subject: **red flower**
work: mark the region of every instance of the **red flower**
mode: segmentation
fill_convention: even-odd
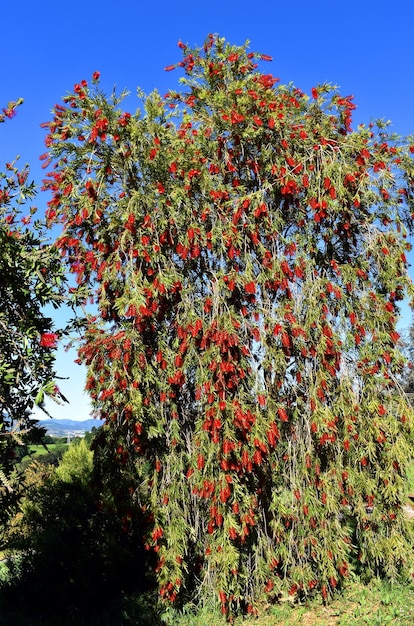
[[[40,346],[48,348],[55,348],[57,345],[58,335],[55,333],[44,333],[41,335],[40,342]]]
[[[243,115],[235,111],[232,111],[231,114],[231,122],[232,124],[236,124],[241,122],[245,119]]]
[[[288,421],[288,416],[284,408],[280,407],[278,409],[278,414],[281,421],[286,422]]]
[[[99,71],[95,71],[92,76],[93,81],[98,81],[100,77],[100,73]]]
[[[152,538],[154,542],[155,542],[163,536],[163,529],[160,527],[156,527],[152,533]]]

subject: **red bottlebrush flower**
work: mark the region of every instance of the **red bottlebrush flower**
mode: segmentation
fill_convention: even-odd
[[[235,111],[232,111],[231,114],[231,122],[232,124],[236,124],[241,122],[244,121],[244,116],[241,114]]]
[[[312,97],[315,99],[317,99],[319,94],[317,89],[316,88],[312,88],[311,93],[312,93]]]
[[[232,540],[238,539],[237,538],[237,532],[235,528],[234,527],[230,527],[229,530],[229,535]]]
[[[256,287],[254,282],[252,281],[246,284],[245,285],[245,289],[246,293],[255,295],[254,294],[256,293]]]
[[[283,407],[279,407],[278,410],[278,414],[281,421],[286,422],[288,421],[288,416],[284,408]]]
[[[158,528],[155,528],[152,534],[152,538],[154,542],[155,542],[163,536],[163,529],[160,527],[156,527]]]
[[[261,406],[266,406],[267,400],[265,395],[259,394],[258,397],[258,401]]]
[[[346,577],[348,576],[348,565],[346,562],[342,562],[344,563],[338,568],[338,570],[341,576]]]
[[[390,337],[393,342],[393,343],[397,343],[400,338],[400,336],[398,332],[394,331],[390,333]]]
[[[283,332],[281,337],[282,343],[282,344],[285,348],[289,348],[291,344],[291,341],[289,335],[285,332]]]
[[[51,348],[55,348],[57,345],[58,335],[55,333],[43,333],[41,336],[40,340],[40,344],[42,347]]]
[[[99,71],[95,71],[92,76],[93,81],[98,81],[100,78],[100,73]]]
[[[127,125],[131,117],[131,114],[127,112],[126,112],[119,118],[118,122],[119,126],[124,127]]]
[[[188,172],[188,176],[190,180],[195,177],[200,175],[200,170],[196,169],[192,169]]]

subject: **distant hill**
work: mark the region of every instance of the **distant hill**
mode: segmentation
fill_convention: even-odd
[[[59,437],[70,436],[70,437],[77,436],[83,436],[85,432],[91,431],[93,427],[97,428],[103,424],[103,420],[91,418],[89,419],[80,421],[67,419],[54,419],[40,420],[38,424],[45,428],[46,428],[48,435]]]

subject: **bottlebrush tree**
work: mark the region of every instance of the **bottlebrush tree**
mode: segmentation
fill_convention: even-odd
[[[15,459],[17,446],[21,444],[29,431],[38,438],[44,433],[43,429],[34,429],[33,408],[36,403],[42,405],[46,394],[58,400],[59,393],[55,384],[54,351],[59,336],[54,332],[53,320],[44,313],[44,306],[52,304],[58,307],[63,294],[61,287],[64,280],[64,273],[59,254],[46,240],[45,224],[38,220],[34,221],[35,207],[27,207],[33,200],[35,193],[34,183],[29,180],[29,170],[27,166],[20,168],[17,160],[3,164],[4,170],[0,172],[0,495],[1,521],[7,512],[6,501],[13,490],[9,478]],[[23,101],[10,102],[0,115],[0,123],[14,117],[16,109]]]
[[[72,294],[78,303],[93,299],[98,312],[86,321],[79,358],[88,365],[87,387],[98,413],[106,420],[103,437],[107,453],[130,481],[131,505],[147,512],[146,548],[156,554],[160,595],[167,601],[204,600],[214,589],[223,612],[254,609],[259,599],[318,592],[326,599],[353,570],[395,578],[406,564],[411,550],[403,510],[406,472],[413,446],[413,415],[398,382],[404,364],[397,329],[400,301],[413,295],[406,257],[413,207],[413,143],[392,135],[382,123],[351,129],[352,96],[343,97],[331,85],[316,86],[309,95],[259,70],[257,62],[270,59],[211,36],[202,48],[191,49],[180,42],[183,60],[165,69],[182,68],[181,87],[161,97],[156,91],[145,98],[135,114],[121,110],[122,96],[109,98],[99,90],[97,72],[90,85],[84,80],[56,106],[48,127],[46,163],[51,166],[44,185],[53,193],[48,206],[48,222],[63,224],[57,243],[77,281]]]

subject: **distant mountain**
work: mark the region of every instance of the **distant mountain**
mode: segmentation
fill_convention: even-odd
[[[97,428],[103,424],[103,420],[91,418],[86,420],[81,421],[66,419],[54,419],[40,420],[38,424],[45,428],[46,428],[48,435],[59,437],[70,436],[81,436],[86,432],[91,431],[93,427]]]

